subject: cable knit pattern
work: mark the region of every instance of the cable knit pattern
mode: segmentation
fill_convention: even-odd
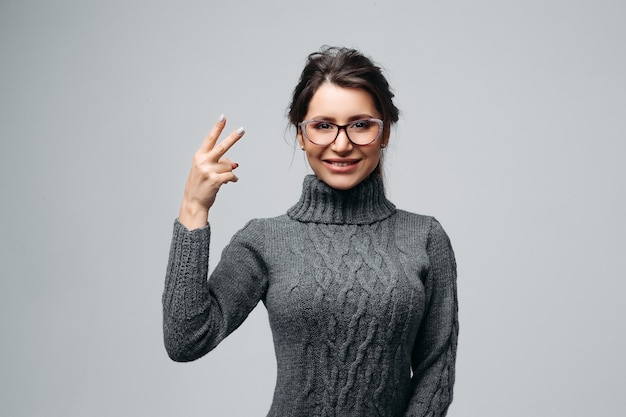
[[[278,369],[274,398],[268,416],[394,416],[444,416],[452,399],[458,327],[455,259],[448,237],[435,219],[399,210],[385,198],[382,180],[375,176],[346,192],[332,189],[312,175],[305,178],[301,199],[285,215],[270,219],[254,219],[234,236],[208,281],[207,273],[210,227],[189,231],[176,221],[163,297],[165,346],[171,358],[182,362],[197,359],[212,349],[241,323],[259,301],[263,301],[267,309],[273,334]]]

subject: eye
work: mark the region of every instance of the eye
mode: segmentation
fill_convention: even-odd
[[[315,122],[311,123],[311,127],[312,127],[317,130],[332,130],[334,129],[334,125],[330,123],[326,122],[320,122]]]
[[[367,130],[371,128],[372,124],[372,122],[368,120],[359,120],[350,124],[349,128],[351,129],[362,130]]]

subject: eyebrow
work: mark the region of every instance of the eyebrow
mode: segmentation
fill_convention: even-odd
[[[376,118],[375,116],[368,114],[357,114],[359,115],[354,115],[349,117],[347,120],[350,122],[363,119]],[[337,119],[336,118],[327,116],[319,115],[320,116],[315,116],[310,119],[313,120],[318,120],[327,121],[331,122],[336,123]]]

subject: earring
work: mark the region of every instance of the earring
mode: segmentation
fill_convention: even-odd
[[[301,146],[301,150],[305,150],[305,147],[303,146]]]
[[[385,148],[386,146],[385,142],[384,144],[383,142],[380,146],[381,148]]]

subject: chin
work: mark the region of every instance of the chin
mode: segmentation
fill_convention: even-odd
[[[356,186],[366,178],[338,178],[334,176],[332,177],[324,177],[318,176],[318,178],[332,188],[339,190],[344,190],[342,191],[348,190]]]

